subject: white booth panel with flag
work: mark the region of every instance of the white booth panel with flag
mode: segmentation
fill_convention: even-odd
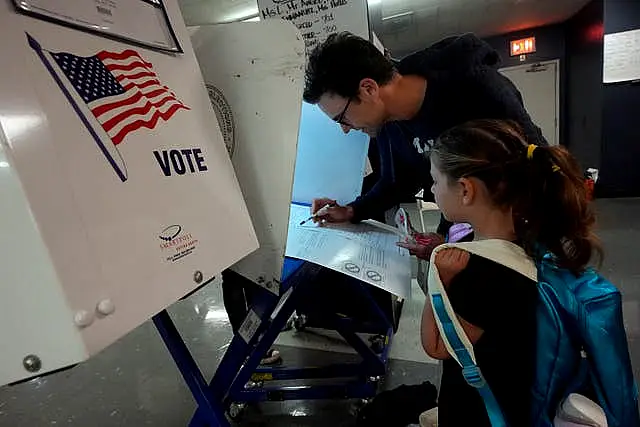
[[[6,60],[0,70],[0,153],[4,167],[0,169],[0,272],[0,335],[7,344],[0,354],[0,384],[57,369],[94,354],[259,247],[255,232],[216,120],[185,26],[175,0],[162,2],[183,53],[173,53],[98,35],[19,13],[9,1],[0,3],[0,48]],[[38,355],[43,365],[37,372],[26,372],[22,362],[28,354]],[[70,0],[46,3],[51,7],[68,7]],[[125,15],[128,2],[118,2],[120,17]]]

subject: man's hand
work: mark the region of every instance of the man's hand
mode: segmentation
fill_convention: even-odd
[[[402,247],[409,250],[410,254],[424,260],[429,260],[433,249],[445,242],[444,237],[436,233],[414,233],[412,237],[416,241],[410,242],[398,242],[396,246]]]
[[[470,258],[470,254],[463,250],[455,248],[448,248],[437,252],[435,259],[435,265],[437,266],[440,278],[445,288],[449,286],[455,276],[467,267]]]
[[[354,215],[353,208],[350,206],[339,206],[335,200],[326,198],[322,198],[318,199],[314,199],[312,203],[311,214],[316,215],[313,220],[315,222],[325,222],[338,223],[350,221]],[[330,205],[329,208],[325,206]]]

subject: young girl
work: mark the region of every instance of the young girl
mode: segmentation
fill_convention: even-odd
[[[544,247],[555,255],[560,265],[578,272],[585,268],[599,247],[592,231],[594,217],[589,208],[582,172],[574,158],[563,147],[537,147],[528,143],[517,124],[505,121],[482,120],[470,122],[445,132],[436,143],[431,152],[431,172],[434,182],[432,189],[437,203],[448,221],[470,223],[480,239],[506,239],[521,246],[533,257],[537,248]],[[506,267],[457,249],[438,252],[435,262],[454,310],[474,347],[478,365],[497,400],[510,426],[529,426],[531,390],[534,372],[537,291],[536,282]],[[438,410],[439,427],[490,426],[484,404],[478,392],[466,383],[459,365],[449,355],[440,336],[429,301],[423,313],[421,339],[426,352],[432,357],[444,360]]]

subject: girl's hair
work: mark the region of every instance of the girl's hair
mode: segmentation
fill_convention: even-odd
[[[527,253],[534,258],[539,257],[546,250],[554,254],[558,265],[578,272],[587,266],[595,251],[602,260],[602,249],[593,231],[595,217],[590,207],[583,174],[575,158],[563,147],[538,147],[528,144],[522,130],[514,121],[476,120],[456,127],[442,134],[432,149],[431,154],[439,170],[455,181],[464,177],[475,177],[483,181],[496,206],[511,208],[516,234]]]

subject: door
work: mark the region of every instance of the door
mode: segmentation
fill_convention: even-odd
[[[516,86],[523,96],[525,107],[535,123],[539,126],[550,145],[559,145],[559,97],[558,60],[530,65],[523,65],[500,69],[501,73],[510,79]]]

